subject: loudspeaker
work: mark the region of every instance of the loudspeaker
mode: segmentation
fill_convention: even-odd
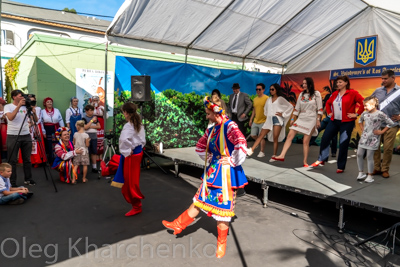
[[[135,101],[142,102],[151,101],[151,97],[150,76],[147,76],[144,75],[140,76],[131,76],[131,99],[129,100]]]

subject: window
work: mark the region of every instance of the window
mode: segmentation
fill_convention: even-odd
[[[1,44],[4,45],[14,45],[14,33],[12,31],[8,30],[1,30]]]

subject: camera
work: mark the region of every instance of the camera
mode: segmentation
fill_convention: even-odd
[[[32,111],[32,106],[35,106],[36,105],[36,101],[32,101],[29,95],[23,95],[23,96],[25,100],[25,105],[24,105],[28,111]]]
[[[105,138],[108,139],[113,139],[115,135],[115,132],[110,130],[109,132],[105,132]]]

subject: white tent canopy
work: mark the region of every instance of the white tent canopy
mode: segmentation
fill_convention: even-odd
[[[347,49],[348,45],[341,48],[332,38],[347,30],[348,35],[345,39],[352,39],[349,45],[354,47],[354,39],[368,35],[379,34],[374,30],[379,30],[382,25],[391,33],[398,28],[399,20],[397,15],[381,9],[370,6],[362,0],[218,0],[126,0],[117,13],[107,32],[108,41],[126,45],[171,52],[228,60],[242,61],[255,60],[261,64],[274,64],[288,67],[288,70],[298,71],[302,69],[301,64],[305,64],[311,70],[331,69],[325,65],[333,62],[320,63],[314,65],[300,60],[313,58],[317,55],[324,54],[318,48],[322,44],[327,45],[329,40],[336,43],[336,50]],[[390,15],[397,18],[392,30],[387,28],[390,21],[379,23],[373,21],[368,24],[368,19],[390,19]],[[364,26],[367,30],[354,30],[349,26],[360,28],[356,21],[364,21]],[[338,56],[329,51],[330,57],[339,61]],[[348,57],[345,66],[335,64],[339,67],[349,67],[347,63],[353,57]],[[291,68],[292,61],[295,67]],[[350,48],[350,53],[355,50]]]

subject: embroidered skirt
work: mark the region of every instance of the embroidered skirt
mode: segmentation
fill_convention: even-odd
[[[234,209],[236,201],[236,190],[233,190],[233,197],[232,201],[228,200],[227,202],[223,202],[222,193],[222,188],[208,187],[207,189],[205,201],[202,200],[202,184],[199,188],[193,199],[194,205],[199,208],[209,216],[213,217],[216,221],[223,221],[230,222],[232,217],[235,216]]]

